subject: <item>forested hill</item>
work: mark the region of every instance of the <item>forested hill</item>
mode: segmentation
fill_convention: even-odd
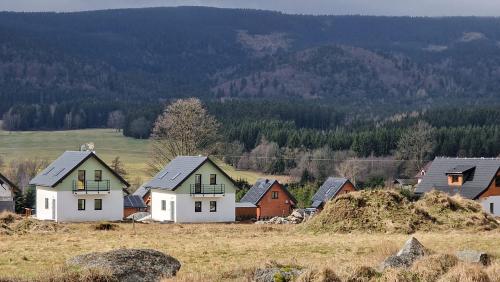
[[[391,112],[448,104],[463,105],[500,103],[500,18],[430,18],[288,15],[276,12],[190,7],[97,11],[72,13],[0,13],[0,115],[17,105],[14,109],[24,113],[21,105],[41,105],[54,115],[76,114],[85,107],[101,112],[104,121],[109,111],[130,106],[156,102],[175,97],[197,96],[204,99],[247,98],[300,99],[318,100],[360,113],[383,114],[390,107]],[[88,126],[100,125],[96,120]]]

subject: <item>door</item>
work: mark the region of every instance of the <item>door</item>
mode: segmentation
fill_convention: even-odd
[[[175,201],[170,201],[170,219],[173,221],[175,221],[174,217],[175,215]]]
[[[202,189],[201,178],[201,174],[196,174],[195,177],[195,193],[197,194],[201,194],[202,190],[201,187]]]
[[[83,190],[85,189],[85,185],[86,175],[85,170],[78,170],[78,188],[79,190]]]
[[[54,199],[52,199],[52,220],[55,220],[56,218],[56,200]]]

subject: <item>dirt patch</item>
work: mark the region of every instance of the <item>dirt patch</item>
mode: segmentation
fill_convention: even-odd
[[[318,232],[341,232],[345,233],[355,231],[411,234],[417,231],[460,230],[487,231],[499,228],[499,223],[491,216],[483,212],[480,205],[474,201],[461,198],[457,196],[451,197],[441,192],[431,192],[415,203],[411,202],[397,191],[387,190],[366,190],[342,195],[327,203],[323,211],[306,223],[303,228],[307,231]]]
[[[54,222],[40,221],[35,219],[29,218],[22,218],[18,216],[12,221],[8,220],[9,223],[0,223],[0,234],[8,235],[12,235],[16,234],[18,235],[34,233],[43,233],[62,232],[67,230],[67,228]]]

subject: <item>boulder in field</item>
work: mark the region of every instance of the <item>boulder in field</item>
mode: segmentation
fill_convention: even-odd
[[[268,263],[264,268],[260,268],[256,270],[254,274],[253,281],[260,282],[270,282],[281,281],[285,282],[289,281],[293,281],[304,272],[300,267],[290,266],[284,266],[273,261]]]
[[[458,251],[456,254],[459,259],[460,260],[464,262],[471,263],[477,263],[482,265],[485,266],[489,265],[491,263],[491,259],[489,255],[487,253],[471,250],[464,250],[462,251]]]
[[[75,256],[67,261],[67,265],[79,267],[86,269],[102,269],[107,270],[111,273],[112,277],[124,282],[140,282],[159,281],[164,278],[169,278],[175,276],[181,266],[180,262],[176,259],[159,251],[148,249],[120,249],[107,252],[98,252]]]
[[[402,267],[407,268],[411,266],[414,262],[425,255],[426,253],[425,247],[414,237],[411,237],[404,245],[397,254],[389,257],[380,265],[379,269],[383,270],[387,268],[398,268]]]

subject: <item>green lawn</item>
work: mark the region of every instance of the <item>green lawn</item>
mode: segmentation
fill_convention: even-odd
[[[18,158],[24,159],[31,158],[44,158],[51,161],[58,157],[61,153],[67,150],[79,150],[81,144],[93,142],[97,153],[102,159],[108,163],[117,156],[120,156],[123,162],[131,180],[137,177],[141,177],[143,181],[148,180],[148,176],[145,170],[149,151],[149,140],[141,140],[125,137],[122,134],[111,129],[86,129],[84,130],[52,131],[33,131],[11,132],[0,130],[0,154],[6,162]],[[252,183],[259,177],[266,177],[266,175],[250,171],[237,171],[231,166],[223,164],[223,168],[228,174],[235,179],[242,178]],[[281,180],[286,180],[286,177],[277,177]]]

